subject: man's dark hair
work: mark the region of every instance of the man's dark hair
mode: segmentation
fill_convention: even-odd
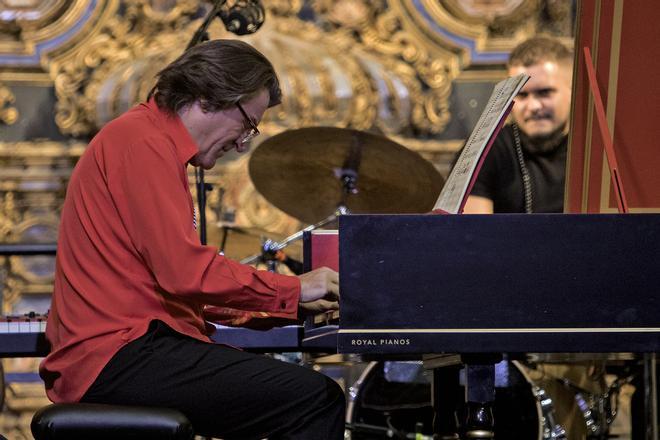
[[[539,36],[527,40],[521,43],[513,49],[509,56],[508,67],[519,66],[528,67],[546,61],[553,61],[559,63],[561,62],[570,64],[573,60],[573,51],[557,40],[552,38]]]
[[[281,92],[278,79],[272,64],[265,56],[247,43],[237,40],[212,40],[200,44],[188,50],[157,74],[157,82],[151,93],[159,107],[173,114],[182,108],[199,100],[204,110],[217,111],[231,107],[240,101],[248,100],[255,96],[264,88],[269,91],[269,107],[279,104],[281,100]]]

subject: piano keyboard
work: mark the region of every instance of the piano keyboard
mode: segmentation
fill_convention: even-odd
[[[32,313],[21,316],[4,316],[0,317],[0,357],[39,357],[44,356],[49,352],[49,347],[44,334],[46,327],[47,316]]]
[[[4,316],[0,317],[0,334],[15,333],[45,333],[47,317],[46,315],[28,314],[23,316]]]

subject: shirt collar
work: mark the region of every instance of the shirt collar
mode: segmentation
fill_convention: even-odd
[[[184,125],[180,118],[176,113],[170,114],[162,109],[156,104],[155,99],[151,98],[147,102],[142,104],[155,115],[157,124],[166,134],[170,136],[174,143],[177,153],[178,158],[182,164],[186,164],[199,152],[199,148]]]

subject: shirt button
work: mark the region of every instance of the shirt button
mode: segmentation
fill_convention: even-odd
[[[280,306],[281,309],[286,309],[287,304],[286,303],[285,301],[281,301]]]

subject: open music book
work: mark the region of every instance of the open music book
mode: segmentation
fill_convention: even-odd
[[[513,105],[514,98],[530,77],[524,73],[497,83],[489,100],[449,176],[433,208],[433,212],[454,214],[461,213],[483,162]]]

